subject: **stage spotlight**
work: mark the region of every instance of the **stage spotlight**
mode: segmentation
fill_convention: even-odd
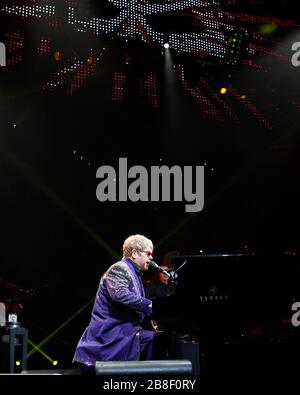
[[[55,360],[51,363],[55,366],[59,363],[57,362],[59,361]]]
[[[165,49],[168,49],[170,47],[169,43],[165,43],[164,46]]]
[[[222,94],[226,94],[227,90],[227,88],[223,87],[220,89],[220,93]]]
[[[61,61],[61,52],[59,51],[55,51],[53,55],[53,56],[56,62],[57,60],[57,62]]]

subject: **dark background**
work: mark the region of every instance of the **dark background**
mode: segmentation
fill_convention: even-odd
[[[3,11],[2,0],[0,15],[0,39],[8,48],[8,66],[0,69],[0,175],[1,179],[0,208],[1,228],[0,277],[20,286],[35,289],[34,295],[21,301],[24,307],[21,322],[30,329],[30,339],[37,344],[70,318],[93,298],[101,275],[120,255],[123,241],[129,234],[140,233],[150,237],[156,246],[154,258],[159,264],[168,251],[177,250],[184,253],[235,251],[246,245],[250,251],[299,251],[299,193],[299,69],[291,66],[291,43],[300,40],[299,26],[292,1],[267,2],[241,2],[221,7],[233,16],[233,26],[244,36],[241,50],[223,59],[193,52],[183,54],[171,53],[174,65],[183,65],[189,86],[200,90],[218,110],[222,120],[215,119],[206,108],[205,98],[196,100],[177,78],[167,90],[163,49],[156,43],[145,43],[135,36],[126,41],[116,34],[97,35],[77,32],[66,23],[66,1],[57,5],[56,25],[48,18],[22,17]],[[96,171],[99,166],[110,165],[117,169],[119,156],[128,158],[128,166],[142,165],[148,168],[155,165],[205,165],[205,208],[198,214],[184,213],[184,203],[108,203],[100,203],[96,198]],[[91,303],[42,347],[63,366],[70,366],[74,348],[82,331],[88,322]],[[81,88],[71,94],[67,89],[75,78],[68,68],[68,79],[57,90],[45,84],[73,58],[86,59],[90,56],[90,47],[99,54],[105,46],[103,60],[86,78],[80,77]],[[166,15],[154,16],[150,22],[159,30],[193,33],[198,30],[196,22],[178,12],[171,16]],[[141,81],[151,72],[155,73],[159,108],[150,106],[146,90],[140,91]],[[115,72],[125,73],[127,80],[123,102],[112,101],[112,80]],[[80,13],[111,17],[115,11],[109,3],[101,8],[91,1],[81,3]],[[49,361],[36,353],[27,361],[31,367],[49,367]],[[49,37],[50,51],[40,54],[37,49],[43,36]],[[275,27],[272,34],[260,34],[268,19]],[[253,107],[247,109],[239,95],[246,95]],[[230,89],[224,97],[218,92],[223,85]],[[236,118],[226,111],[224,103],[234,109]],[[8,33],[19,33],[23,39],[12,39]],[[246,50],[252,42],[255,47],[254,55]],[[128,66],[124,61],[126,53],[131,58]],[[61,53],[59,62],[54,58],[57,51]],[[203,88],[203,78],[210,88]],[[16,54],[21,54],[21,60],[16,60]],[[249,59],[256,65],[249,67]]]

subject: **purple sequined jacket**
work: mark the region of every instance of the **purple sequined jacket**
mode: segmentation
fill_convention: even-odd
[[[124,259],[112,265],[101,278],[94,305],[92,311],[91,320],[88,326],[85,330],[77,346],[73,360],[79,362],[94,366],[96,361],[121,360],[138,360],[140,355],[139,342],[139,325],[145,316],[151,316],[152,310],[150,306],[151,301],[145,297],[143,285],[132,263],[129,259]]]

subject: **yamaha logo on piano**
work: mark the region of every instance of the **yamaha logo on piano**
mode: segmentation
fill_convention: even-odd
[[[201,302],[220,301],[227,301],[229,298],[227,294],[218,294],[218,288],[215,286],[210,286],[207,295],[200,295],[200,300]]]

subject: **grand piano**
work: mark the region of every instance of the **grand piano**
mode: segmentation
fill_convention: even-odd
[[[169,297],[154,299],[153,304],[157,323],[167,333],[185,335],[199,342],[202,370],[208,367],[208,371],[223,370],[227,367],[241,368],[246,362],[260,371],[261,363],[278,364],[279,360],[290,359],[292,353],[298,354],[300,350],[300,328],[293,326],[291,320],[293,313],[292,306],[295,301],[300,301],[300,257],[292,252],[276,253],[264,253],[238,252],[236,253],[204,253],[174,257],[173,262],[174,268],[178,275],[178,285],[175,293]]]

